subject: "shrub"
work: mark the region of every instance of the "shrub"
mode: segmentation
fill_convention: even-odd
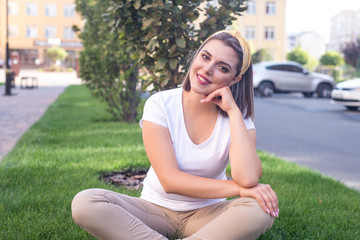
[[[296,62],[302,65],[304,65],[308,62],[309,58],[309,54],[298,46],[287,54],[287,60]]]

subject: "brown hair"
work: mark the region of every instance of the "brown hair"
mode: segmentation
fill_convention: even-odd
[[[254,121],[254,97],[253,82],[253,78],[252,63],[243,75],[241,80],[230,87],[233,97],[237,105],[245,118],[250,118]],[[185,91],[190,91],[191,87],[190,79],[189,78],[190,74],[190,70],[194,60],[197,56],[203,47],[211,40],[215,39],[223,41],[226,45],[232,48],[238,54],[238,59],[237,72],[235,76],[239,75],[241,71],[243,55],[243,51],[239,42],[238,39],[225,32],[223,32],[213,36],[203,43],[197,51],[191,63],[188,71],[186,75],[183,83],[183,87]],[[219,108],[220,112],[223,116],[227,116],[226,112]]]

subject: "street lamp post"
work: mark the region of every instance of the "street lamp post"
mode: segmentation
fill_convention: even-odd
[[[12,95],[11,92],[11,85],[12,87],[11,79],[12,81],[11,77],[13,77],[10,70],[10,61],[9,63],[10,55],[9,51],[8,34],[8,0],[6,0],[6,38],[6,65],[5,63],[6,68],[5,70],[6,74],[5,91],[5,95],[8,96]]]

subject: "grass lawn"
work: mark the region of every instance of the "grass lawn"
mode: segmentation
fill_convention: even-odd
[[[68,88],[48,110],[43,117],[25,133],[14,149],[0,164],[0,239],[6,240],[15,239],[37,239],[94,239],[72,222],[70,205],[73,197],[77,192],[87,188],[106,188],[137,196],[141,193],[113,187],[98,180],[101,173],[132,167],[149,167],[142,143],[141,130],[137,123],[130,124],[117,122],[103,110],[104,105],[91,97],[87,89],[80,86],[73,86]],[[360,239],[360,192],[346,188],[340,183],[304,168],[259,151],[263,164],[264,171],[261,181],[271,184],[279,196],[280,204],[280,218],[275,221],[273,228],[259,239]]]

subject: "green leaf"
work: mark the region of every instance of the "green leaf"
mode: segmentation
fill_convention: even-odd
[[[147,28],[149,26],[154,22],[154,19],[150,18],[152,19],[144,20],[142,23],[142,28],[143,30]]]
[[[150,4],[148,4],[143,7],[141,8],[146,11],[149,10],[147,9],[154,7]]]
[[[237,5],[236,2],[230,2],[229,6],[230,4],[230,7],[234,8],[238,6]]]
[[[133,52],[135,53],[132,53],[130,57],[131,57],[132,60],[136,60],[139,59],[139,55],[140,56],[138,52]]]
[[[153,38],[152,38],[147,46],[146,45],[147,49],[151,52],[154,51],[156,46],[158,45],[158,41],[156,37],[155,37]]]
[[[162,70],[168,61],[168,59],[163,57],[156,61],[156,69],[160,70],[161,68]]]
[[[181,38],[177,38],[176,40],[176,44],[181,48],[185,48],[186,46],[186,42],[184,38],[182,36]]]
[[[169,65],[172,70],[175,70],[179,61],[177,60],[179,59],[172,59],[169,61]]]
[[[137,11],[141,6],[141,0],[136,0],[135,5],[134,3],[134,7]]]
[[[170,79],[166,78],[164,79],[160,82],[160,86],[163,87],[164,87],[168,84],[169,80]]]

